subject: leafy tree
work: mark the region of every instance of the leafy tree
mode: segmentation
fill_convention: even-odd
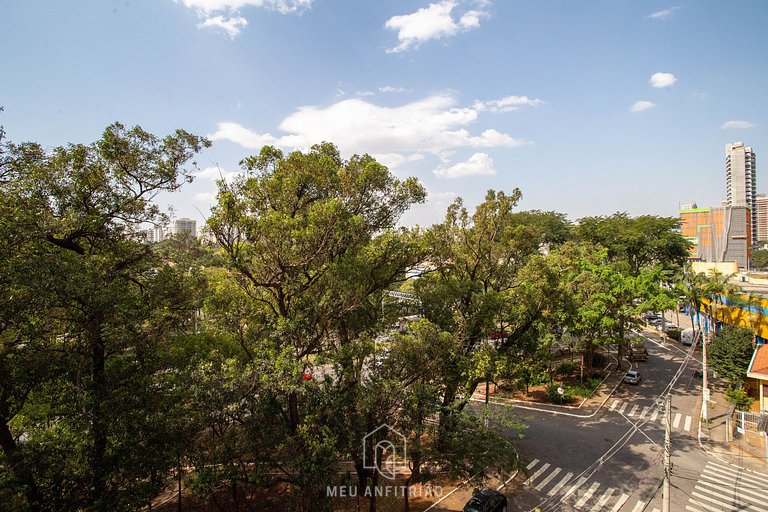
[[[623,355],[627,330],[633,324],[638,313],[644,310],[657,309],[664,311],[676,303],[673,293],[672,277],[681,269],[687,259],[689,243],[676,231],[679,226],[679,219],[651,216],[641,216],[633,218],[624,213],[618,213],[608,217],[588,217],[579,220],[575,229],[576,236],[579,240],[596,244],[605,248],[613,270],[613,306],[609,312],[614,321],[614,338],[618,346],[620,361]]]
[[[532,256],[537,254],[544,237],[541,229],[524,223],[513,211],[522,194],[516,188],[511,194],[489,190],[484,201],[471,214],[459,199],[449,207],[444,222],[432,227],[425,235],[426,243],[431,249],[430,260],[435,267],[434,271],[416,281],[414,287],[422,302],[426,317],[459,340],[460,346],[443,369],[443,386],[441,392],[440,432],[446,439],[455,427],[453,416],[465,407],[478,383],[489,376],[470,372],[473,355],[489,331],[497,329],[500,323],[511,343],[528,330],[544,309],[546,302],[541,300],[527,302],[510,300],[512,291],[523,283],[522,273]]]
[[[751,264],[754,269],[758,269],[763,270],[768,269],[768,250],[763,249],[752,251],[751,256]]]
[[[712,368],[734,385],[739,386],[745,381],[750,361],[754,351],[752,343],[752,334],[749,329],[724,326],[712,340],[709,344],[709,362]]]
[[[183,165],[208,142],[181,130],[161,140],[138,127],[130,129],[114,123],[95,144],[62,146],[49,151],[34,143],[3,145],[2,205],[3,258],[0,283],[10,314],[1,329],[0,366],[15,369],[3,375],[0,393],[0,434],[3,456],[0,462],[22,487],[29,510],[129,510],[145,503],[163,484],[165,470],[174,465],[167,449],[175,434],[163,403],[166,389],[159,385],[157,348],[168,342],[173,332],[187,323],[192,316],[187,308],[187,283],[177,269],[163,265],[135,235],[139,224],[164,220],[153,199],[157,193],[173,191],[192,178]],[[22,433],[27,442],[17,442]]]
[[[402,212],[425,197],[424,189],[415,179],[399,180],[367,154],[343,160],[335,146],[325,143],[313,146],[308,153],[294,152],[287,155],[272,147],[264,147],[258,155],[242,161],[248,176],[230,184],[220,182],[220,193],[208,225],[228,257],[235,280],[243,291],[232,297],[248,320],[248,335],[242,343],[257,394],[242,398],[245,406],[259,413],[252,419],[268,417],[269,437],[259,436],[252,449],[266,455],[266,463],[278,469],[299,492],[299,500],[304,508],[324,490],[325,472],[340,454],[352,450],[344,442],[358,444],[370,420],[351,425],[341,440],[329,426],[344,415],[344,406],[369,412],[368,419],[385,418],[398,394],[388,395],[363,385],[363,365],[371,352],[371,339],[380,327],[382,291],[404,279],[405,270],[423,259],[416,233],[393,230]],[[302,377],[319,363],[333,365],[334,371],[326,374],[323,383],[307,382]],[[241,319],[220,316],[214,319],[222,325],[237,326]],[[359,465],[360,479],[371,476]],[[217,300],[227,300],[222,293]],[[360,417],[350,412],[347,417]]]

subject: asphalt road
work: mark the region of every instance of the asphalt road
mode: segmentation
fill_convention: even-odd
[[[725,488],[718,490],[716,478],[708,495],[701,493],[703,475],[711,463],[697,442],[700,383],[693,378],[693,370],[700,368],[700,351],[686,356],[689,348],[675,342],[660,344],[654,340],[646,343],[650,356],[648,361],[636,364],[644,379],[639,385],[621,384],[599,412],[592,417],[585,418],[509,408],[510,413],[518,415],[529,425],[525,439],[519,443],[520,456],[527,468],[516,477],[506,490],[510,501],[510,510],[578,510],[619,512],[661,509],[662,451],[664,440],[664,396],[671,391],[672,410],[670,414],[672,467],[671,510],[741,510],[733,507],[714,505],[704,499],[726,492]],[[758,506],[748,510],[764,510]]]

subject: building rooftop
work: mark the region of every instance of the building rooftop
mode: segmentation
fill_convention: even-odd
[[[748,369],[747,376],[752,378],[768,380],[768,345],[758,345],[755,349],[753,356]]]

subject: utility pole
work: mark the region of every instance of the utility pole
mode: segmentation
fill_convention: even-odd
[[[665,430],[664,453],[663,457],[664,475],[662,495],[662,512],[670,512],[670,479],[671,475],[670,450],[671,444],[670,440],[671,432],[671,394],[667,396],[665,407]]]

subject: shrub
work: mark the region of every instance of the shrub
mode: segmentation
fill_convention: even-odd
[[[681,334],[682,330],[679,328],[669,328],[671,329],[667,329],[666,334],[671,338],[677,341],[681,341]]]
[[[556,382],[547,386],[547,395],[548,399],[551,403],[560,404],[564,404],[572,402],[575,399],[570,388],[564,388],[564,392],[562,396],[558,392],[558,388],[562,386],[560,383]]]
[[[576,363],[570,362],[566,362],[559,365],[556,370],[556,374],[561,375],[567,375],[572,374],[577,371],[579,367]]]
[[[725,392],[725,398],[740,411],[748,411],[754,399],[748,395],[746,391],[742,388],[735,388],[729,385]]]

